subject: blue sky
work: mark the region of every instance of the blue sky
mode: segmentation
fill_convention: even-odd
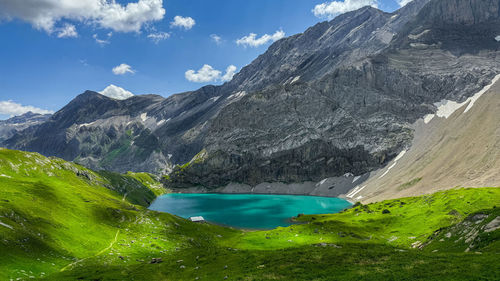
[[[136,94],[155,93],[166,97],[172,94],[196,89],[207,84],[220,84],[231,77],[234,70],[238,71],[266,50],[269,45],[284,34],[288,36],[302,32],[309,27],[343,12],[368,4],[375,5],[380,9],[391,12],[399,8],[398,0],[348,0],[336,2],[320,0],[137,0],[109,2],[104,6],[97,0],[4,0],[0,5],[0,104],[0,120],[25,111],[31,107],[55,112],[85,90],[101,91],[112,84]],[[118,88],[110,88],[109,93],[114,95]],[[205,64],[202,73],[197,73]],[[121,92],[125,98],[129,93]],[[268,37],[260,38],[267,33]]]

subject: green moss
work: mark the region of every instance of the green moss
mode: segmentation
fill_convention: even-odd
[[[147,173],[140,173],[128,172],[126,175],[133,178],[137,180],[147,187],[157,196],[168,193],[171,191],[167,189],[162,185],[158,176]]]
[[[409,188],[415,185],[422,180],[421,176],[420,178],[416,178],[408,182],[403,184],[398,187],[398,190],[404,190]]]
[[[207,155],[207,151],[204,149],[203,149],[198,153],[188,162],[182,165],[177,165],[174,172],[182,172],[187,169],[191,166],[195,164],[198,164],[202,162],[206,159]]]
[[[128,139],[123,141],[121,145],[119,147],[114,149],[107,154],[105,158],[101,160],[101,165],[105,167],[109,165],[117,158],[122,155],[126,154],[130,152],[131,140]]]

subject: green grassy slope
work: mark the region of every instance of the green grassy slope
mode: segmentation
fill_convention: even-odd
[[[206,224],[195,224],[175,216],[149,211],[142,207],[156,195],[164,192],[152,176],[145,174],[118,175],[104,172],[97,173],[58,159],[49,159],[37,154],[0,149],[0,267],[0,280],[27,280],[31,277],[46,280],[198,280],[274,280],[499,280],[500,230],[485,232],[484,228],[500,215],[500,188],[458,189],[420,197],[396,199],[367,205],[358,205],[339,214],[296,217],[298,225],[266,231],[243,231]]]
[[[138,214],[144,213],[139,205],[146,205],[146,201],[154,199],[155,195],[148,187],[131,177],[108,173],[103,176],[77,165],[58,159],[49,159],[38,154],[0,149],[0,243],[0,280],[31,276],[38,277],[58,270],[76,259],[86,257],[96,253],[96,249],[105,249],[126,222],[138,220]],[[124,196],[130,193],[134,196]],[[130,201],[137,204],[133,206]]]

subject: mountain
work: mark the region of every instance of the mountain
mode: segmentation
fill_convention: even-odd
[[[11,138],[15,133],[23,130],[27,128],[44,122],[50,118],[51,114],[39,114],[28,112],[22,115],[12,117],[6,120],[0,120],[0,142],[7,139]]]
[[[205,150],[186,165],[178,167],[170,175],[169,182],[172,186],[197,185],[212,187],[234,182],[256,185],[262,182],[289,182],[319,181],[325,178],[347,174],[361,175],[384,165],[411,144],[414,134],[413,124],[419,119],[438,110],[435,104],[443,99],[462,102],[488,84],[500,70],[499,44],[494,38],[500,34],[498,1],[415,1],[393,14],[386,14],[369,7],[340,16],[330,22],[318,24],[303,33],[274,43],[267,52],[232,79],[239,84],[239,101],[224,108],[211,123],[205,142]],[[252,81],[266,81],[258,75],[277,79],[259,90],[252,86]],[[474,13],[462,8],[465,3],[472,5]],[[309,57],[301,56],[299,50],[310,53]],[[248,91],[244,91],[247,82],[250,86]]]
[[[138,96],[122,101],[113,100],[92,92],[82,94],[43,124],[21,132],[3,143],[7,147],[39,152],[72,160],[92,168],[124,172],[129,170],[168,174],[165,182],[168,186],[214,188],[234,183],[252,186],[267,182],[297,183],[318,182],[326,178],[365,175],[386,165],[413,142],[415,122],[438,109],[435,104],[443,100],[462,102],[491,82],[500,71],[499,42],[495,39],[500,33],[499,0],[415,0],[392,14],[368,7],[341,15],[330,21],[319,23],[302,33],[274,42],[269,49],[222,86],[208,86],[196,91],[174,95],[165,99],[158,96]]]
[[[382,199],[404,197],[423,194],[429,194],[439,190],[450,189],[460,186],[469,187],[498,186],[500,182],[500,114],[500,74],[493,83],[467,100],[460,104],[445,100],[437,104],[439,111],[414,124],[415,136],[411,145],[386,167],[373,173],[367,181],[359,184],[358,189],[347,195],[353,199],[357,199],[366,202],[374,202]]]

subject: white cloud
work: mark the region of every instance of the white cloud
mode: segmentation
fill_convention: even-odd
[[[108,97],[120,100],[123,100],[131,97],[134,96],[131,92],[124,89],[120,87],[111,84],[108,86],[102,91],[99,93],[101,94]]]
[[[134,74],[135,72],[130,65],[123,63],[113,68],[112,71],[115,75],[123,75],[127,73],[129,73]]]
[[[14,102],[10,100],[6,101],[0,101],[0,115],[18,116],[31,111],[31,112],[35,113],[46,114],[52,114],[55,112],[54,111],[42,109],[36,107],[30,106],[24,106],[20,104]]]
[[[225,82],[231,80],[235,74],[237,69],[236,66],[232,65],[228,66],[224,75],[222,75],[222,72],[213,68],[212,66],[205,64],[202,68],[197,71],[191,70],[186,71],[185,76],[187,80],[192,82],[203,83],[221,81]]]
[[[340,14],[359,9],[365,6],[371,6],[377,8],[377,0],[345,0],[343,1],[337,1],[327,2],[320,4],[316,5],[312,11],[315,16],[322,18],[332,18]],[[408,0],[399,0],[402,1],[410,1]]]
[[[10,20],[17,18],[30,23],[36,28],[51,33],[57,30],[56,26],[60,21],[69,20],[122,32],[139,32],[145,24],[163,19],[165,12],[163,5],[163,0],[139,0],[135,2],[122,5],[113,0],[21,0],[2,0],[0,3],[0,19],[5,19]]]
[[[278,30],[272,35],[265,34],[259,38],[257,38],[257,34],[253,33],[252,33],[237,40],[236,43],[239,45],[254,47],[258,47],[265,44],[269,42],[274,42],[284,37],[285,37],[285,33],[281,30]]]
[[[221,72],[221,71],[213,69],[212,66],[205,64],[201,69],[197,71],[191,70],[186,71],[185,76],[185,77],[188,81],[200,83],[210,82],[215,81],[220,78]]]
[[[110,40],[109,40],[111,37],[113,33],[111,32],[110,31],[107,35],[107,39],[100,39],[97,34],[93,34],[93,36],[92,36],[99,45],[103,46],[107,44],[110,44]]]
[[[78,34],[74,25],[70,24],[65,24],[63,27],[58,30],[57,38],[63,38],[78,37]]]
[[[175,20],[171,22],[171,27],[179,27],[183,28],[187,30],[191,29],[195,24],[196,23],[194,19],[190,17],[175,16],[174,19]]]
[[[155,44],[158,44],[160,41],[168,39],[170,36],[170,34],[166,32],[158,32],[156,33],[150,33],[147,37],[152,40]]]
[[[222,81],[228,81],[232,80],[233,77],[236,73],[237,67],[233,65],[231,65],[227,67],[226,72],[221,78]]]
[[[219,36],[215,34],[211,34],[210,37],[212,40],[213,41],[218,45],[220,45],[222,42],[222,38]]]
[[[400,6],[401,7],[402,7],[413,1],[414,0],[397,0],[397,2]]]

